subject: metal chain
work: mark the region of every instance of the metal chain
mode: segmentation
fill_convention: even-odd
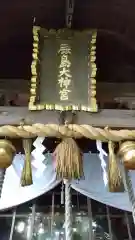
[[[129,199],[132,206],[132,213],[134,225],[135,225],[135,197],[134,190],[132,184],[131,177],[130,176],[130,172],[129,171],[125,169],[125,178],[126,186],[128,193]]]
[[[66,26],[67,28],[71,28],[73,16],[74,8],[74,4],[75,0],[66,0]]]
[[[2,191],[5,177],[6,169],[0,169],[0,199],[2,195]]]
[[[123,165],[120,161],[119,164],[119,165],[123,178],[124,186],[126,191],[127,191],[129,198],[130,204],[131,202],[132,209],[132,213],[134,225],[135,225],[135,196],[133,187],[132,182],[130,175],[130,171],[125,168],[124,165],[124,163]]]

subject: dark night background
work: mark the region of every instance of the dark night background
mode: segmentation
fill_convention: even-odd
[[[97,61],[100,75],[97,80],[118,81],[125,81],[123,80],[130,77],[130,81],[134,81],[135,75],[134,62],[135,64],[135,37],[134,14],[135,5],[133,0],[127,1],[129,0],[116,0],[111,1],[103,0],[102,2],[98,0],[77,0],[75,4],[72,27],[75,29],[80,29],[95,28],[99,29],[97,45]],[[0,8],[0,64],[0,78],[21,78],[27,80],[31,77],[30,66],[32,58],[32,29],[34,16],[36,19],[36,23],[48,29],[53,28],[57,29],[65,27],[65,1],[61,0],[56,0],[58,1],[51,0],[47,2],[43,0],[26,1],[8,0],[2,1]]]

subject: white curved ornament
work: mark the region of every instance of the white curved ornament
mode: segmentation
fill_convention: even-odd
[[[73,181],[72,182],[72,188],[90,198],[110,206],[120,209],[128,211],[132,211],[131,205],[129,199],[128,194],[127,192],[119,193],[111,193],[109,192],[107,187],[105,187],[103,177],[103,172],[101,166],[101,165],[98,154],[90,154],[86,153],[85,155],[84,153],[84,174],[85,178],[78,181],[79,182]],[[135,176],[134,171],[130,171],[133,185],[135,192]],[[106,166],[108,163],[108,158],[104,156],[104,159],[106,163]]]
[[[20,179],[24,162],[25,156],[21,154],[17,154],[14,159],[13,164],[8,168],[6,172],[5,179],[3,187],[2,196],[0,200],[0,210],[10,208],[18,205],[33,199],[41,195],[55,187],[59,182],[61,182],[56,180],[56,174],[52,166],[52,159],[51,154],[47,154],[46,153],[45,158],[48,164],[47,165],[42,173],[39,178],[36,177],[37,169],[33,165],[32,163],[33,184],[34,185],[23,187],[21,187],[20,183]],[[32,156],[32,162],[36,161],[35,160]],[[35,159],[38,161],[39,157],[38,159]]]
[[[24,161],[24,155],[18,154],[14,157],[13,165],[7,169],[4,184],[2,193],[2,197],[0,200],[0,210],[12,207],[21,204],[39,196],[45,193],[55,187],[55,186],[61,182],[56,180],[56,176],[51,156],[50,154],[45,154],[45,156],[47,163],[46,167],[38,179],[36,176],[37,169],[32,165],[33,179],[33,185],[25,187],[20,187],[20,177],[22,172],[22,168]],[[86,153],[84,156],[84,170],[85,178],[78,181],[72,181],[72,187],[81,193],[95,200],[114,207],[125,210],[130,211],[132,210],[131,206],[127,192],[121,193],[112,193],[108,192],[107,188],[105,188],[103,178],[103,173],[101,167],[101,163],[100,163],[98,154],[90,154]],[[135,176],[134,171],[130,171],[133,185],[135,192]],[[108,159],[104,155],[104,159],[107,165]],[[36,160],[32,156],[32,161]]]

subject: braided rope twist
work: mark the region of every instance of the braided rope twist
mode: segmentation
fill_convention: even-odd
[[[72,210],[71,195],[70,190],[71,192],[71,185],[69,181],[64,179],[65,189],[65,239],[68,240],[72,240],[73,238],[72,222]]]
[[[14,126],[8,125],[0,126],[0,137],[2,136],[20,138],[30,138],[39,136],[40,137],[55,137],[60,138],[67,137],[80,138],[84,137],[93,140],[109,141],[109,140],[113,141],[130,140],[134,140],[135,138],[135,130],[125,130],[127,129],[119,130],[111,130],[93,127],[89,125],[85,125],[69,124],[68,126],[62,125],[53,124],[49,124],[43,125],[45,124],[36,123],[38,124],[20,126]]]

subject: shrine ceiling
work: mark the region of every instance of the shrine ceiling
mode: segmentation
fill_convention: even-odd
[[[102,1],[96,0],[76,0],[73,17],[72,27],[75,29],[80,29],[95,28],[99,29],[97,43],[97,64],[100,71],[100,76],[98,77],[100,81],[127,81],[127,78],[134,82],[135,76],[135,70],[134,66],[135,62],[135,35],[134,14],[135,4],[133,0],[126,0],[115,0],[111,1],[103,0]],[[1,35],[0,39],[1,67],[0,78],[17,78],[30,79],[30,69],[32,50],[32,32],[33,18],[36,17],[36,23],[46,28],[61,28],[65,27],[65,0],[51,0],[47,1],[39,0],[20,1],[14,0],[6,0],[1,2],[0,11],[0,23]]]

